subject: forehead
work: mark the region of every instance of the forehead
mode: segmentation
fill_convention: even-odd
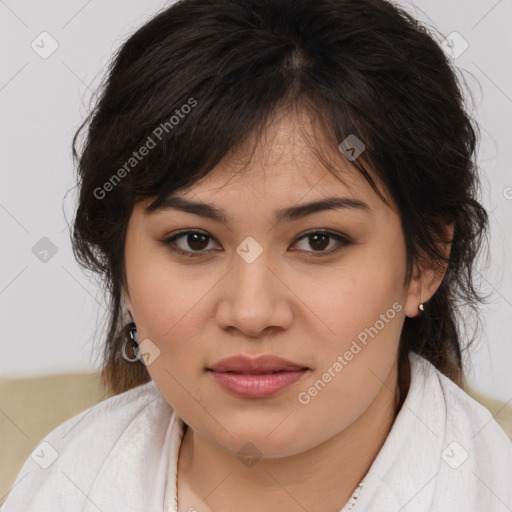
[[[261,209],[265,209],[266,205],[292,204],[321,200],[335,195],[361,200],[377,209],[382,202],[365,178],[354,168],[352,164],[331,141],[327,140],[315,121],[314,117],[301,110],[286,111],[278,110],[271,121],[260,133],[251,135],[243,144],[232,150],[204,177],[191,185],[170,195],[189,199],[213,202],[218,205],[245,202],[256,202]],[[150,204],[153,199],[149,199],[146,204]],[[380,189],[385,192],[377,182]]]
[[[353,189],[359,193],[372,191],[370,185],[333,143],[327,140],[315,119],[305,111],[301,110],[286,111],[278,110],[269,124],[258,134],[253,133],[242,145],[230,151],[224,158],[208,175],[181,192],[184,196],[188,193],[198,194],[215,193],[238,193],[242,189],[249,187],[254,191],[269,198],[273,193],[303,195],[314,189],[316,193],[332,195],[333,190],[350,194]],[[329,172],[326,162],[335,173]]]

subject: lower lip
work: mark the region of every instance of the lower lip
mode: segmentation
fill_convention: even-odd
[[[266,374],[252,375],[224,372],[210,371],[217,383],[229,392],[241,397],[250,398],[260,398],[272,396],[282,390],[296,382],[308,371],[306,370],[298,370],[296,371],[285,371],[272,374]]]

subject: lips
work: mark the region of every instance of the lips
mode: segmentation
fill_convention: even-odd
[[[273,355],[265,355],[254,358],[241,355],[226,358],[206,369],[218,372],[230,372],[249,375],[268,374],[287,371],[295,371],[309,369],[305,366]]]
[[[267,355],[254,358],[240,355],[224,359],[215,364],[207,370],[221,387],[230,394],[242,398],[267,398],[277,394],[302,378],[310,369],[304,366],[273,355]]]

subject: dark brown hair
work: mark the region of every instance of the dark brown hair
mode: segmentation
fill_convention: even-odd
[[[73,138],[73,156],[77,163],[79,197],[72,234],[73,253],[83,267],[97,273],[109,299],[108,325],[104,343],[102,375],[111,392],[120,393],[151,379],[142,362],[128,363],[120,354],[130,320],[121,300],[121,287],[126,285],[124,250],[127,223],[137,201],[153,197],[155,207],[169,193],[191,185],[211,171],[229,153],[239,147],[253,134],[262,133],[278,107],[304,107],[320,124],[325,140],[335,148],[348,136],[354,133],[367,147],[352,163],[378,193],[373,177],[384,184],[400,213],[407,251],[406,283],[422,261],[431,261],[438,270],[445,264],[443,227],[449,223],[456,224],[444,280],[419,317],[405,319],[400,341],[401,362],[411,350],[423,356],[458,384],[463,378],[462,351],[470,342],[463,343],[459,307],[468,306],[474,310],[483,299],[474,286],[474,264],[487,229],[488,216],[476,197],[479,186],[475,154],[478,127],[467,112],[456,71],[430,31],[406,12],[385,0],[181,0],[157,14],[127,39],[114,56],[98,92],[98,101]],[[77,149],[78,136],[88,126],[82,150]],[[133,154],[142,146],[152,147],[144,156]],[[336,173],[326,160],[325,167]]]

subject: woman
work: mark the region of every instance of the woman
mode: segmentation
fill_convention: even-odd
[[[511,511],[512,445],[488,411],[463,392],[463,353],[471,341],[461,337],[459,309],[463,304],[475,308],[482,299],[473,284],[473,266],[487,229],[488,217],[477,198],[476,130],[464,107],[461,90],[445,54],[427,31],[406,13],[385,0],[182,0],[158,14],[128,39],[114,59],[96,107],[74,137],[74,154],[78,161],[80,194],[72,236],[77,261],[103,277],[111,302],[102,376],[115,395],[64,423],[48,435],[24,465],[2,511],[281,511]],[[89,124],[83,149],[75,149],[79,132]]]

